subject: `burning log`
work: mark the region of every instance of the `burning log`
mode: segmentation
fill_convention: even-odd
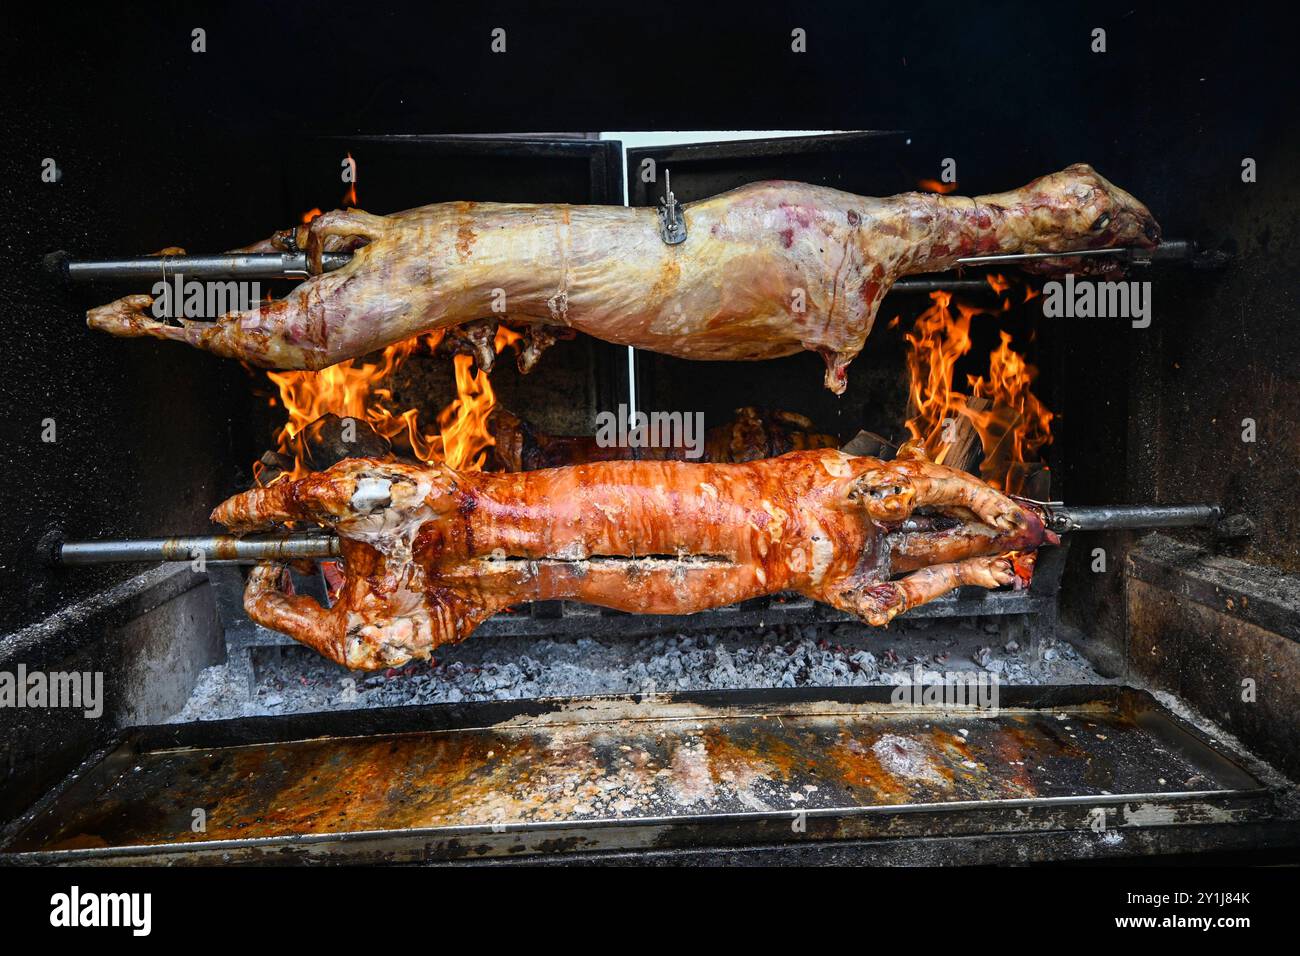
[[[255,477],[258,485],[267,486],[285,475],[292,475],[299,465],[310,470],[324,470],[347,458],[356,457],[383,459],[396,459],[389,440],[377,432],[369,422],[351,417],[343,418],[328,412],[312,422],[290,440],[290,454],[278,451],[266,451],[255,467]]]
[[[934,456],[935,462],[964,471],[975,473],[982,449],[981,439],[969,415],[962,414],[948,420],[952,423],[949,428],[951,440],[940,445]],[[965,400],[965,406],[968,411],[979,412],[987,410],[991,404],[990,400],[980,397],[972,397]]]
[[[983,310],[953,303],[950,294],[940,292],[932,294],[933,305],[918,317],[911,332],[906,335],[909,382],[907,429],[911,437],[907,445],[921,450],[933,460],[970,469],[982,451],[979,473],[986,481],[1010,493],[1020,493],[1027,473],[1025,465],[1037,462],[1040,449],[1051,441],[1052,414],[1030,389],[1038,371],[1010,347],[1011,335],[1000,331],[1001,345],[989,354],[987,376],[967,375],[968,394],[953,387],[956,364],[972,350],[971,320]]]
[[[1011,476],[1012,482],[1021,489],[1019,493],[1022,497],[1037,501],[1049,501],[1051,497],[1051,471],[1046,465],[1040,462],[1033,462],[1020,464]]]
[[[897,446],[882,436],[873,432],[861,429],[849,442],[841,446],[841,450],[847,454],[858,456],[874,457],[886,460],[892,459],[898,450]]]
[[[299,436],[322,419],[354,419],[398,451],[398,457],[414,461],[444,461],[456,468],[480,468],[492,439],[485,422],[496,401],[485,369],[475,369],[476,355],[457,352],[453,358],[456,398],[437,415],[436,427],[424,430],[415,407],[396,412],[392,378],[411,355],[436,351],[441,345],[441,333],[411,339],[386,348],[375,358],[342,363],[317,372],[307,371],[271,372],[266,374],[279,393],[270,403],[284,407],[289,417],[278,433],[276,450],[254,465],[260,483],[266,484],[285,472],[300,475],[315,465],[305,460]],[[492,342],[497,352],[522,340],[522,336],[498,326]],[[379,446],[366,445],[377,454],[388,454]],[[329,435],[317,435],[312,441],[328,441]],[[330,463],[328,455],[320,459],[324,468]]]
[[[257,485],[266,486],[287,475],[292,475],[295,469],[295,462],[292,457],[277,451],[266,451],[253,466],[254,477]]]
[[[885,459],[919,457],[966,472],[975,473],[982,447],[980,435],[968,416],[956,415],[946,421],[945,432],[949,437],[934,448],[933,453],[915,439],[898,446],[879,434],[863,429],[840,449],[848,454]],[[991,405],[987,399],[975,397],[966,400],[966,408],[973,412],[983,412]],[[916,412],[914,408],[910,416],[915,417]]]
[[[353,457],[388,458],[392,451],[391,443],[367,422],[356,418],[342,418],[330,412],[313,422],[293,439],[299,459],[313,470],[325,470],[343,459]]]

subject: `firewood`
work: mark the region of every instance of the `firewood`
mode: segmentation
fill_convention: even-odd
[[[391,454],[391,444],[366,421],[353,418],[341,418],[331,412],[314,421],[294,438],[294,447],[304,462],[313,470],[323,470],[348,457],[369,457],[384,458]]]
[[[978,473],[977,465],[982,449],[980,437],[970,419],[964,415],[954,413],[954,421],[951,428],[953,440],[942,444],[935,449],[934,460],[950,467],[973,473]],[[986,410],[991,404],[986,398],[973,397],[966,400],[966,406],[969,410],[978,412]]]
[[[880,435],[866,430],[861,430],[848,442],[839,449],[844,453],[856,456],[876,457],[885,460],[891,459],[897,450],[896,446]]]

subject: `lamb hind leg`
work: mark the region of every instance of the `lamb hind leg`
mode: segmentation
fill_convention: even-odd
[[[341,210],[331,211],[313,219],[307,228],[306,249],[311,273],[319,276],[322,272],[322,253],[330,249],[339,247],[340,242],[354,247],[358,240],[373,241],[382,237],[390,226],[389,220],[384,217],[372,215],[362,210],[351,208],[345,211]]]
[[[1011,559],[1004,556],[970,558],[957,562],[931,566],[914,572],[898,580],[833,591],[828,602],[838,609],[853,614],[872,626],[883,626],[903,612],[933,600],[961,586],[968,585],[992,589],[1011,584],[1017,579]]]
[[[158,319],[153,313],[155,299],[151,295],[133,294],[87,311],[87,326],[120,337],[148,337],[181,342],[223,357],[240,358],[262,367],[318,370],[350,357],[329,351],[323,336],[312,337],[277,334],[276,329],[313,327],[321,323],[319,302],[312,296],[324,294],[314,279],[301,284],[283,300],[257,303],[247,309],[236,309],[208,319],[178,319],[179,325]],[[306,245],[311,271],[315,277],[322,273],[321,258],[324,251],[354,248],[381,237],[387,227],[385,219],[357,210],[331,212],[315,219],[307,229]],[[263,252],[275,248],[276,238],[255,244],[255,248]]]
[[[156,318],[153,313],[154,296],[146,294],[132,294],[86,312],[88,328],[125,338],[153,337],[158,339],[181,342],[222,357],[237,358],[265,368],[289,368],[318,370],[340,360],[326,350],[308,344],[286,341],[282,337],[257,333],[269,324],[289,324],[292,317],[304,313],[304,296],[298,295],[272,302],[263,302],[249,309],[230,311],[212,320],[179,318],[176,325]]]

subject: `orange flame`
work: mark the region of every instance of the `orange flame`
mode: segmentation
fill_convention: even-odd
[[[1051,441],[1051,422],[1054,416],[1030,390],[1038,370],[1011,348],[1011,334],[1001,331],[1001,345],[990,354],[988,376],[967,376],[968,395],[953,388],[954,371],[958,360],[969,353],[973,345],[970,333],[971,319],[985,311],[952,302],[951,293],[931,292],[932,304],[915,322],[912,333],[907,333],[910,419],[905,423],[913,441],[921,445],[935,462],[941,463],[953,448],[953,424],[965,418],[976,431],[984,453],[979,473],[988,483],[1011,494],[1020,493],[1041,449]],[[971,398],[987,402],[985,409],[967,407]]]
[[[424,436],[424,448],[416,440],[416,432],[413,413],[409,412],[412,444],[422,461],[440,460],[459,470],[482,471],[486,460],[487,448],[496,442],[488,429],[488,419],[496,403],[487,373],[472,368],[473,358],[467,355],[456,355],[453,359],[458,397],[437,416],[438,433]]]
[[[494,350],[499,355],[507,346],[517,352],[524,338],[524,335],[503,325],[499,325],[494,338]]]
[[[984,279],[997,295],[1001,295],[1009,289],[1011,284],[1006,278],[999,274],[987,274]]]
[[[955,182],[947,183],[932,179],[922,179],[917,182],[918,188],[924,191],[942,194],[947,194],[952,192],[956,189],[958,184]]]
[[[299,454],[293,438],[320,416],[331,413],[364,421],[384,437],[409,446],[415,457],[427,462],[443,462],[460,470],[482,470],[488,448],[495,443],[486,423],[496,401],[487,373],[472,367],[473,359],[466,354],[453,357],[457,397],[437,416],[436,429],[422,429],[416,407],[394,414],[395,397],[389,380],[399,367],[423,345],[431,351],[442,338],[436,331],[385,348],[377,362],[352,360],[318,371],[267,372],[268,379],[278,388],[278,398],[270,398],[270,406],[283,405],[289,417],[277,434],[278,452],[294,459],[294,469],[285,475],[295,479],[310,473]]]
[[[356,185],[357,181],[357,173],[358,169],[357,164],[349,152],[347,155],[347,160],[351,167],[352,179],[349,184],[349,188],[345,193],[342,200],[346,207],[354,207],[358,206]]]

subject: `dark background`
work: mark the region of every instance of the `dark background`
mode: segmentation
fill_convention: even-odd
[[[285,3],[242,7],[177,5],[131,10],[49,8],[10,15],[2,50],[5,217],[0,262],[10,300],[0,317],[8,354],[0,451],[6,506],[0,516],[0,630],[21,627],[130,574],[131,567],[47,572],[28,560],[34,540],[55,523],[82,537],[197,531],[255,454],[262,403],[241,366],[176,346],[93,335],[84,327],[85,290],[68,291],[38,271],[41,256],[57,248],[87,257],[141,253],[174,243],[204,252],[247,243],[289,223],[298,206],[337,204],[335,180],[295,165],[299,143],[326,136],[621,129],[909,129],[940,159],[956,157],[962,193],[1005,189],[1075,161],[1087,161],[1150,205],[1169,236],[1195,238],[1237,253],[1232,272],[1160,284],[1152,330],[1093,319],[1043,330],[1053,361],[1069,367],[1057,436],[1070,461],[1061,478],[1076,502],[1217,500],[1253,515],[1262,529],[1245,556],[1293,571],[1298,569],[1296,303],[1296,68],[1290,28],[1264,11],[1137,4],[1042,5],[847,4],[785,9],[763,4],[612,11],[576,4],[376,7]],[[1105,617],[1118,595],[1116,577],[1072,590],[1082,618]],[[57,185],[40,182],[41,159],[50,156],[64,172]],[[1259,161],[1259,183],[1240,183],[1243,156]],[[877,354],[871,341],[849,374],[863,377]],[[790,29],[807,29],[809,53],[790,52]],[[1088,51],[1093,27],[1107,29],[1108,53]],[[490,53],[490,30],[507,29],[507,54]],[[1257,444],[1240,442],[1240,419],[1259,422]],[[189,51],[194,26],[207,30],[207,53]],[[45,417],[58,421],[58,443],[39,441]]]

